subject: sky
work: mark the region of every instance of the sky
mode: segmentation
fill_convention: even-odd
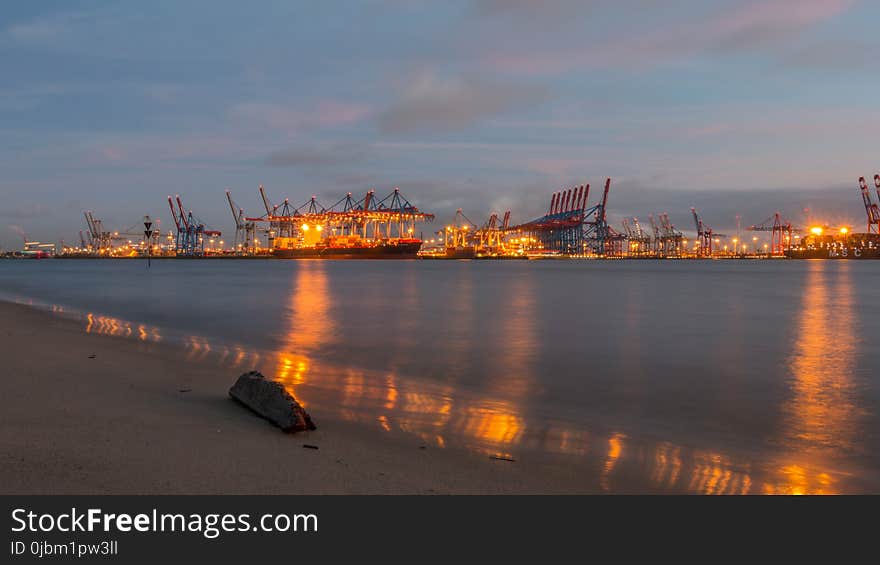
[[[555,190],[589,182],[594,188],[593,203],[605,177],[613,177],[609,208],[611,220],[667,212],[678,227],[692,231],[691,205],[718,231],[760,222],[778,210],[797,224],[813,219],[865,229],[857,178],[880,172],[880,32],[880,3],[854,0],[447,0],[443,1],[393,0],[316,2],[124,1],[7,2],[0,11],[0,246],[19,249],[23,232],[32,240],[77,242],[84,210],[92,210],[112,230],[136,228],[147,213],[171,228],[166,196],[177,193],[207,226],[230,232],[235,224],[225,199],[226,188],[249,216],[262,213],[257,187],[262,183],[273,201],[305,202],[312,195],[329,205],[348,192],[385,194],[397,186],[416,205],[447,223],[459,207],[478,224],[495,211],[511,210],[514,223],[543,215]]]

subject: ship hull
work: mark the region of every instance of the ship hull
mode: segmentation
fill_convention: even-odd
[[[273,249],[273,257],[287,259],[415,259],[421,246],[421,242],[406,242],[408,243],[384,244],[369,246],[345,247],[326,246],[283,249]]]
[[[852,260],[875,260],[880,259],[880,249],[874,248],[839,248],[835,249],[794,249],[786,251],[785,255],[790,258],[797,259],[829,259]]]

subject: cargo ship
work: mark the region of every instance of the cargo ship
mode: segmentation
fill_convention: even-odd
[[[880,259],[880,249],[874,248],[844,247],[836,248],[793,248],[785,252],[786,257],[796,259]]]
[[[355,235],[333,236],[310,243],[306,243],[297,238],[275,238],[272,254],[275,258],[293,259],[306,258],[325,259],[415,259],[423,242],[419,239],[413,238],[365,239]]]
[[[818,228],[813,228],[813,233],[804,237],[784,252],[787,257],[795,259],[847,259],[851,260],[872,259],[880,259],[880,235],[872,233],[849,233],[844,229],[839,233],[829,234]]]

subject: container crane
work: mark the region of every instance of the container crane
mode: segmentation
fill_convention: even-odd
[[[653,239],[653,243],[652,248],[655,253],[659,255],[662,251],[661,246],[661,239],[660,228],[657,223],[653,214],[649,214],[649,222],[651,227],[651,231]]]
[[[753,225],[747,228],[747,231],[760,232],[771,232],[771,244],[770,251],[772,255],[784,255],[785,249],[790,246],[792,239],[792,233],[794,229],[789,221],[783,219],[780,213],[776,212],[773,216],[769,217],[759,224]]]
[[[109,247],[109,233],[104,232],[101,220],[94,218],[92,211],[85,211],[84,215],[93,249],[95,251],[99,252]]]
[[[713,251],[713,230],[703,222],[696,209],[692,206],[691,210],[694,220],[697,233],[698,245],[698,256],[711,256]]]
[[[226,190],[226,195],[233,217],[236,229],[233,244],[234,253],[247,255],[252,253],[255,249],[254,241],[255,229],[255,223],[246,219],[243,208],[237,207],[232,198],[230,190]]]
[[[872,201],[867,182],[864,177],[859,177],[859,184],[861,193],[866,211],[867,219],[867,232],[876,234],[880,233],[880,209],[877,204],[873,203]],[[880,198],[880,175],[875,175],[874,180],[879,200]]]
[[[667,213],[662,213],[659,217],[662,233],[661,242],[663,255],[679,255],[682,250],[683,233],[675,228],[675,227],[670,221]]]
[[[220,237],[222,232],[215,230],[208,230],[203,223],[196,221],[192,211],[185,211],[180,196],[176,195],[174,199],[168,195],[169,205],[177,231],[177,237],[175,243],[177,255],[186,256],[199,256],[204,255],[204,237]],[[177,205],[177,211],[175,211],[175,201]]]
[[[503,237],[509,223],[510,211],[507,211],[504,215],[503,220],[499,221],[499,217],[497,213],[492,213],[484,226],[479,229],[475,234],[479,241],[480,248],[487,248],[494,250],[503,246]]]
[[[618,255],[621,250],[621,245],[625,237],[614,230],[607,222],[607,203],[612,178],[606,178],[602,199],[592,210],[592,220],[586,221],[585,238],[592,243],[594,252],[598,255]],[[586,202],[586,193],[582,205]],[[590,215],[589,211],[584,215]]]

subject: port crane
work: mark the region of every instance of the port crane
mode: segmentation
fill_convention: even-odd
[[[477,231],[475,235],[479,242],[481,248],[497,249],[503,246],[503,239],[505,234],[509,227],[509,222],[511,213],[509,210],[504,213],[503,218],[499,224],[499,217],[497,213],[492,213],[486,223]]]
[[[624,233],[629,243],[629,252],[636,255],[642,255],[648,253],[652,250],[652,236],[643,230],[636,216],[631,218],[624,218],[622,222]],[[650,220],[653,224],[653,218],[651,215]]]
[[[770,232],[771,236],[770,251],[772,255],[783,255],[786,248],[790,246],[794,229],[789,221],[782,218],[780,212],[775,212],[774,215],[766,219],[761,223],[748,227],[746,231],[761,232]]]
[[[649,222],[651,227],[652,241],[652,249],[654,253],[659,255],[662,254],[662,243],[660,229],[659,225],[657,223],[653,214],[648,214]]]
[[[177,255],[188,256],[199,256],[204,255],[204,237],[220,237],[222,232],[215,230],[208,230],[204,223],[198,222],[191,210],[185,212],[180,195],[176,195],[173,199],[168,195],[168,202],[176,229],[175,250]],[[175,211],[175,202],[178,206]]]
[[[613,229],[607,222],[607,202],[611,181],[609,177],[605,183],[605,187],[601,201],[591,207],[587,206],[590,184],[575,186],[552,194],[547,213],[539,218],[515,226],[509,229],[525,234],[539,242],[541,248],[546,252],[578,255],[588,253],[599,255],[619,255],[622,250],[622,242],[627,238]]]
[[[662,233],[662,245],[664,255],[678,255],[682,252],[683,237],[683,233],[675,228],[668,217],[668,213],[663,213],[659,216]]]
[[[592,244],[593,250],[597,255],[619,255],[622,248],[622,241],[626,238],[610,226],[607,221],[607,203],[612,178],[607,178],[604,187],[602,199],[592,209],[585,212],[586,217],[592,216],[592,219],[585,222],[585,239]],[[587,190],[580,205],[585,207],[589,186],[587,185]]]
[[[110,248],[112,244],[113,237],[112,233],[104,229],[102,220],[94,217],[93,211],[87,209],[84,213],[89,235],[90,248],[94,251],[99,252],[104,252]]]
[[[226,190],[226,195],[233,217],[236,229],[233,244],[234,253],[246,255],[253,253],[256,249],[255,242],[255,222],[246,220],[244,210],[236,205],[231,196],[231,190]]]
[[[472,246],[472,238],[479,237],[478,231],[478,226],[467,217],[463,212],[461,208],[457,209],[454,223],[446,227],[442,232],[438,232],[438,235],[443,235],[445,247],[451,247],[455,248],[460,247],[468,247]]]
[[[715,234],[711,227],[705,224],[696,209],[693,206],[691,209],[697,233],[698,247],[698,256],[711,256],[713,252],[713,242],[715,237],[725,237],[721,234]]]
[[[867,232],[876,234],[880,233],[880,209],[877,204],[873,203],[871,197],[865,177],[859,177],[859,184],[861,193],[867,216]],[[874,179],[876,189],[879,200],[880,198],[880,174],[875,174]]]

